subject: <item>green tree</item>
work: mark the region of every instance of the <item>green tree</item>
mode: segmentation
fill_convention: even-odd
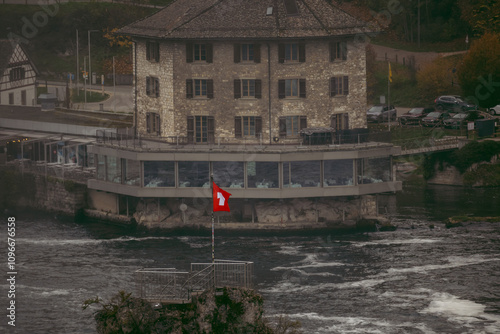
[[[460,0],[459,4],[461,11],[461,18],[468,23],[474,33],[481,35],[487,32],[500,32],[500,2],[497,0]]]
[[[458,69],[458,77],[464,96],[467,96],[469,100],[473,101],[480,106],[487,108],[500,104],[500,33],[485,33],[480,39],[474,42]]]

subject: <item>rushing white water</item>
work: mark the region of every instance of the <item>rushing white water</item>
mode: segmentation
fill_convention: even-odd
[[[451,229],[445,228],[436,212],[445,215],[464,206],[460,199],[486,201],[483,193],[464,196],[455,195],[455,201],[446,200],[439,211],[434,203],[419,203],[418,199],[427,197],[424,190],[413,195],[415,206],[408,205],[408,192],[387,198],[388,214],[399,227],[396,231],[337,235],[332,231],[313,232],[282,235],[276,234],[216,233],[216,258],[255,261],[255,288],[264,296],[266,315],[273,316],[283,314],[302,323],[304,333],[437,333],[500,333],[500,223],[483,223]],[[16,284],[16,329],[8,327],[6,316],[0,323],[0,332],[13,333],[96,333],[91,310],[82,311],[81,307],[84,300],[98,296],[109,298],[120,290],[134,291],[133,272],[141,267],[174,267],[187,270],[191,262],[205,262],[211,259],[211,233],[190,232],[179,235],[155,235],[91,222],[79,224],[41,216],[19,216],[16,232],[16,261],[18,274]],[[2,309],[6,308],[7,284],[0,284]],[[0,234],[2,249],[6,249],[6,228]]]

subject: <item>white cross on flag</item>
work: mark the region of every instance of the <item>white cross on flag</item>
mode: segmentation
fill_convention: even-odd
[[[213,182],[213,212],[221,211],[225,211],[230,212],[229,206],[228,204],[228,200],[231,195],[231,194],[225,191],[220,188]]]

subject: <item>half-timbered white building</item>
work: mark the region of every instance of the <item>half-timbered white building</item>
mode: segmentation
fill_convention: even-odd
[[[38,72],[35,66],[29,57],[25,49],[19,44],[9,40],[0,40],[0,104],[7,105],[25,105],[30,106],[36,104],[36,77]]]

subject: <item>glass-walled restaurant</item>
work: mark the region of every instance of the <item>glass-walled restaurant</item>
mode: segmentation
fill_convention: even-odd
[[[266,198],[266,192],[294,190],[296,194],[300,193],[299,189],[330,189],[341,187],[358,187],[364,185],[374,184],[393,183],[391,155],[361,158],[288,161],[191,161],[187,160],[171,161],[157,161],[129,159],[100,154],[95,154],[96,168],[96,182],[90,184],[91,188],[120,192],[120,187],[106,188],[105,184],[113,184],[127,186],[132,186],[142,189],[141,195],[175,197],[179,195],[174,191],[153,192],[154,189],[179,190],[185,189],[210,188],[210,175],[213,175],[214,182],[220,186],[236,193],[240,190],[248,190],[255,195],[255,190]],[[129,189],[126,193],[131,194]],[[270,197],[280,197],[274,195]]]

